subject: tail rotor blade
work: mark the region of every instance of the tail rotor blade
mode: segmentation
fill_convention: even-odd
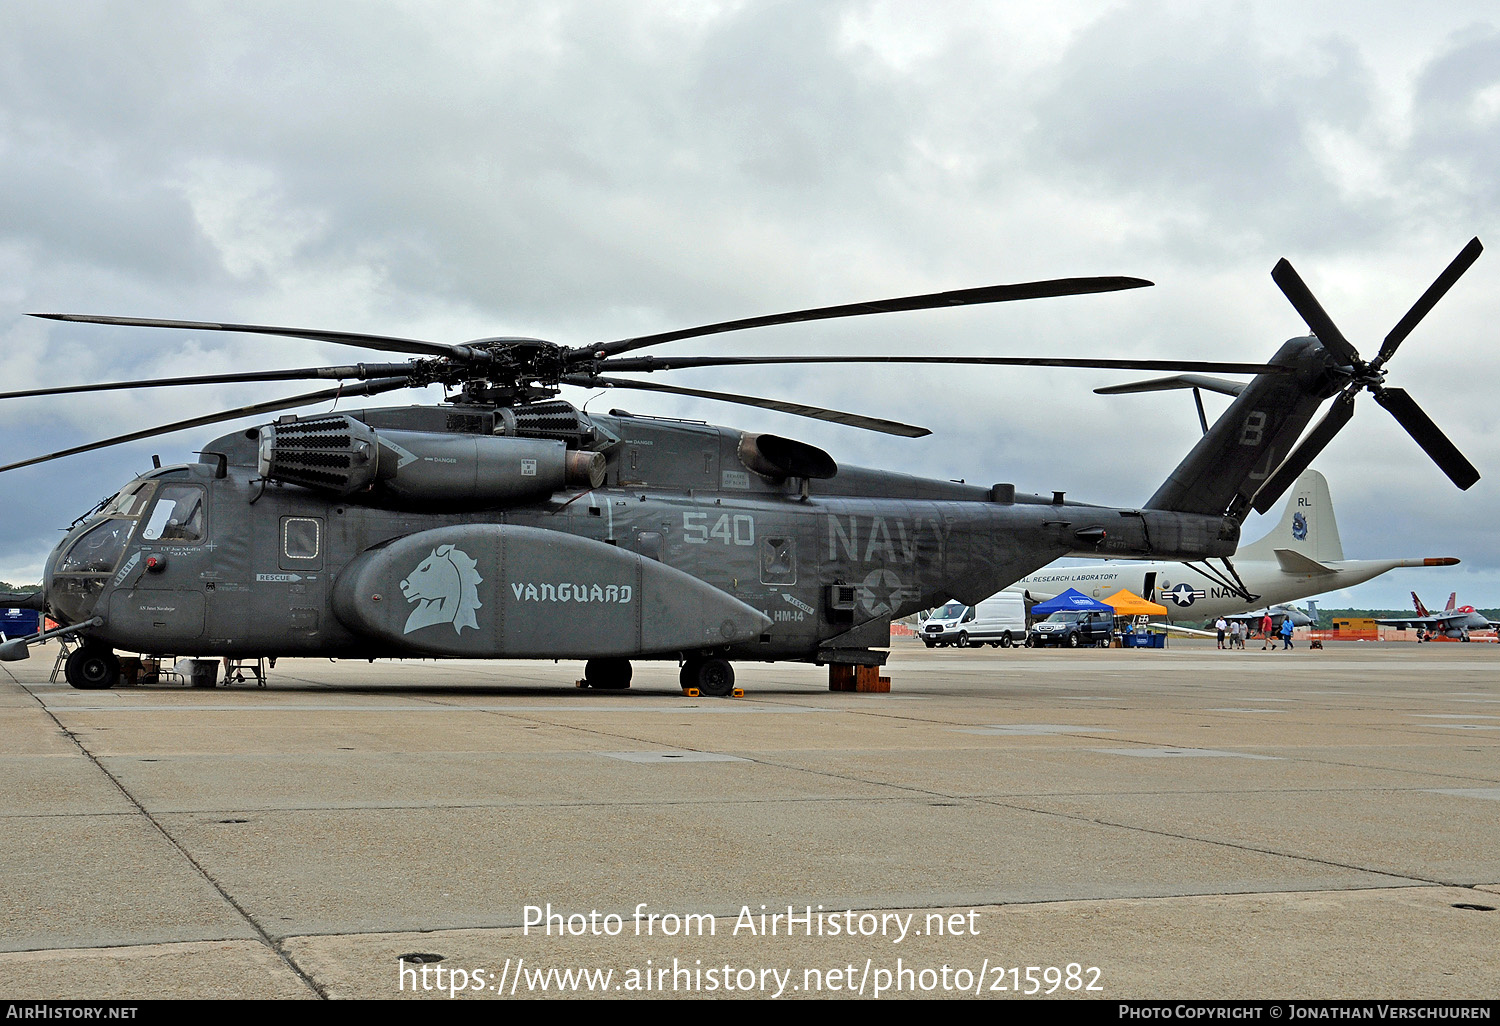
[[[1480,474],[1407,393],[1400,388],[1385,388],[1374,391],[1375,400],[1386,409],[1460,490],[1466,490],[1479,480]]]
[[[1355,390],[1350,390],[1340,395],[1329,410],[1303,441],[1277,469],[1255,494],[1252,504],[1257,513],[1266,513],[1348,422],[1353,415]]]
[[[1477,236],[1467,245],[1433,283],[1386,337],[1376,359],[1372,362],[1371,369],[1378,369],[1393,356],[1399,346],[1416,326],[1479,257],[1483,248]]]
[[[1273,279],[1322,344],[1346,364],[1356,365],[1361,362],[1358,353],[1337,328],[1304,282],[1286,259],[1282,257],[1273,270],[1272,275]]]

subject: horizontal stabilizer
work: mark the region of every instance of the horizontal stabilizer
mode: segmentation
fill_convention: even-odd
[[[1274,550],[1274,554],[1283,572],[1295,574],[1311,574],[1334,573],[1340,572],[1339,568],[1320,562],[1294,550],[1278,548]]]
[[[1123,384],[1103,387],[1094,389],[1096,394],[1118,394],[1191,388],[1198,388],[1226,395],[1237,396],[1247,387],[1246,383],[1199,374],[1190,374],[1173,375]]]

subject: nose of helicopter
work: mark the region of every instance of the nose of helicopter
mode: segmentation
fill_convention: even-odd
[[[58,575],[58,568],[63,555],[82,532],[76,529],[69,532],[49,555],[44,565],[41,589],[35,593],[37,605],[30,607],[39,609],[61,625],[75,624],[91,617],[103,589],[103,580],[72,575]]]

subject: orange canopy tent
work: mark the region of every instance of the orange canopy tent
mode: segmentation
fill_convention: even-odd
[[[1101,600],[1115,609],[1116,615],[1125,616],[1152,615],[1167,615],[1168,609],[1164,606],[1147,600],[1127,590],[1122,590]]]

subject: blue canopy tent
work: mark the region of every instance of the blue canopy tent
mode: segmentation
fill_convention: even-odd
[[[1069,589],[1051,600],[1034,604],[1029,611],[1033,617],[1043,618],[1059,611],[1106,611],[1113,615],[1113,607],[1082,594],[1075,589]]]

